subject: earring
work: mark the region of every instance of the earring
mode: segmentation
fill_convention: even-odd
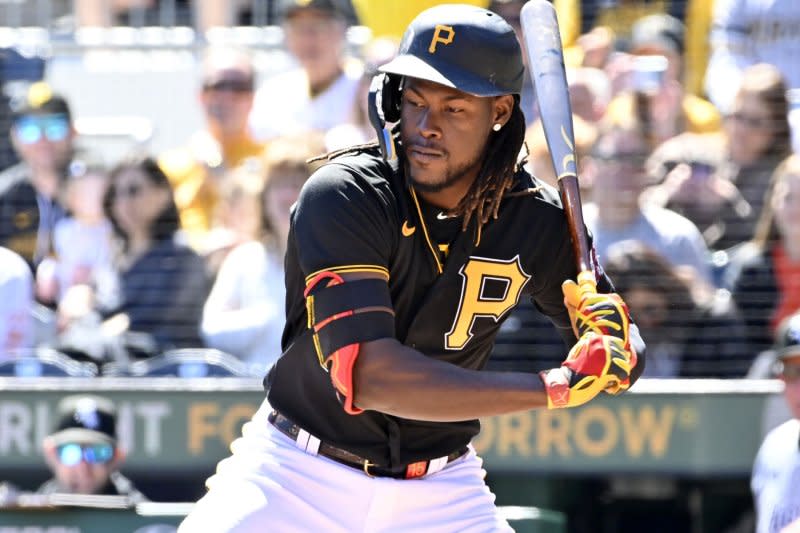
[[[492,131],[499,132],[503,125],[499,123],[495,123],[492,128],[494,130]]]

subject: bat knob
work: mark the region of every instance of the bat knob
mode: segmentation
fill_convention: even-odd
[[[584,270],[579,273],[577,277],[577,283],[580,289],[581,296],[592,294],[596,294],[597,290],[597,283],[593,272],[589,270]]]

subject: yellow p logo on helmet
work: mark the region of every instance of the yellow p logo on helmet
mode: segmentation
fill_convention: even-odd
[[[450,26],[436,24],[428,51],[432,54],[435,54],[437,43],[441,43],[445,45],[452,43],[455,33],[454,29]]]

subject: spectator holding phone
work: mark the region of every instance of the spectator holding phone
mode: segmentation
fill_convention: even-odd
[[[61,493],[91,495],[113,495],[126,496],[130,506],[148,500],[119,470],[124,461],[125,454],[118,444],[116,408],[108,398],[90,395],[76,395],[63,398],[57,407],[57,421],[52,433],[43,440],[43,450],[45,459],[54,477],[42,485],[36,492],[47,495]]]
[[[655,14],[637,20],[632,29],[630,56],[627,68],[627,89],[614,98],[609,105],[606,115],[613,123],[624,123],[634,117],[643,124],[645,133],[652,149],[662,142],[684,131],[700,133],[718,131],[722,125],[720,115],[711,103],[687,92],[682,82],[684,55],[684,25],[678,19],[666,14]]]

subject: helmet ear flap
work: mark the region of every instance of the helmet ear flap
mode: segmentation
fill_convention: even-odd
[[[386,122],[396,122],[400,119],[401,83],[402,78],[399,76],[382,73],[373,77],[368,94],[368,113],[370,122],[377,133],[379,142],[384,158],[388,160],[393,159],[396,155],[393,141],[390,130],[386,126]]]
[[[384,74],[382,106],[383,107],[384,117],[387,122],[396,122],[400,120],[401,100],[401,85],[402,77],[397,75]]]

